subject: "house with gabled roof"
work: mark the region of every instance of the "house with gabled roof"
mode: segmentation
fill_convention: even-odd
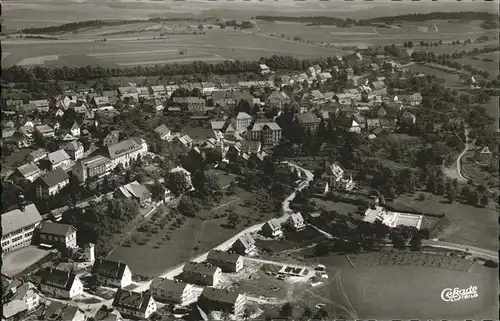
[[[413,113],[408,110],[404,110],[401,114],[400,119],[400,123],[404,125],[410,126],[414,126],[416,123],[416,117]]]
[[[297,212],[290,215],[286,222],[285,221],[286,226],[290,228],[295,231],[300,231],[304,229],[306,227],[304,219],[301,213]]]
[[[17,168],[11,176],[17,176],[27,180],[31,182],[35,181],[42,173],[41,171],[36,164],[32,162],[32,163],[25,164]]]
[[[493,154],[489,148],[488,146],[480,146],[475,150],[475,154],[474,158],[479,161],[484,162],[489,161],[491,158]]]
[[[271,145],[276,143],[280,141],[282,136],[282,130],[280,126],[273,121],[263,121],[265,122],[256,121],[253,125],[251,129],[247,133],[247,139],[254,141],[259,141],[265,145]]]
[[[148,319],[157,309],[157,304],[152,295],[150,291],[140,292],[128,291],[120,288],[116,293],[113,301],[112,306],[117,310],[124,316],[129,316],[140,319]]]
[[[239,272],[243,267],[244,262],[243,257],[235,253],[230,253],[223,251],[217,250],[213,250],[208,253],[207,258],[207,262],[222,269],[222,272],[228,273]]]
[[[44,199],[48,198],[57,194],[61,191],[60,190],[69,184],[69,175],[62,169],[60,167],[48,172],[44,175],[38,178],[35,183],[37,184],[36,191],[37,197]]]
[[[83,158],[84,154],[84,149],[83,144],[75,140],[76,141],[71,141],[66,144],[62,146],[62,149],[69,155],[72,160],[77,160]]]
[[[129,167],[131,160],[136,160],[140,156],[144,155],[148,150],[147,142],[143,139],[138,137],[131,137],[131,138],[112,145],[107,146],[107,155],[112,162],[112,168],[114,168],[119,164],[126,168]]]
[[[246,255],[252,252],[256,249],[255,241],[251,235],[247,233],[242,236],[235,241],[232,247],[233,251],[241,255]]]
[[[155,133],[157,133],[160,137],[160,139],[164,140],[168,140],[171,136],[171,130],[164,124],[162,124],[154,129]]]
[[[204,288],[199,298],[198,303],[201,308],[207,311],[219,311],[231,314],[237,318],[241,318],[244,313],[246,303],[246,299],[245,295],[235,292],[230,291],[211,288]]]
[[[167,91],[164,85],[156,85],[150,87],[150,95],[154,97],[164,99],[162,98],[167,98]]]
[[[44,113],[49,111],[49,102],[47,99],[44,99],[40,100],[30,100],[29,103],[30,107],[35,109],[40,113]]]
[[[31,312],[35,310],[39,306],[41,302],[39,293],[35,286],[32,283],[29,282],[21,284],[19,287],[18,286],[12,296],[8,298],[8,302],[3,304],[2,320],[10,321],[11,320],[19,320]],[[6,285],[2,281],[2,286]]]
[[[50,164],[50,168],[53,170],[57,168],[63,168],[67,167],[70,163],[70,156],[62,149],[55,151],[47,155],[47,160],[48,160]]]
[[[41,136],[46,138],[55,136],[54,129],[47,125],[40,125],[35,127],[36,130]]]
[[[26,158],[27,160],[31,162],[35,162],[35,163],[47,157],[48,153],[45,149],[41,148],[40,148],[36,150],[29,153],[29,154]]]
[[[261,232],[264,236],[272,238],[277,238],[282,236],[283,232],[281,228],[281,224],[275,219],[272,219],[268,221],[262,226]]]
[[[143,207],[150,203],[152,195],[147,188],[136,181],[121,186],[117,189],[113,195],[117,198],[132,199],[136,200],[139,204]]]
[[[269,73],[271,73],[271,69],[265,64],[260,64],[259,67],[259,71],[261,75],[271,74]]]
[[[120,288],[124,288],[132,283],[132,273],[128,266],[124,263],[100,258],[94,262],[91,273],[97,277],[98,283],[107,286],[111,286]]]
[[[117,310],[113,308],[109,308],[105,305],[103,305],[96,313],[93,317],[93,321],[122,321],[124,320],[121,315],[121,313]]]
[[[177,304],[184,306],[196,301],[196,296],[194,291],[194,287],[192,284],[166,279],[157,278],[153,280],[150,287],[153,297],[158,301]]]
[[[252,123],[253,117],[251,116],[247,113],[243,112],[239,112],[236,117],[232,120],[233,127],[238,131],[241,131],[247,129],[250,125]]]
[[[188,283],[203,286],[210,286],[215,287],[219,284],[222,272],[221,268],[205,263],[200,263],[189,261],[184,265],[180,279]]]
[[[42,222],[37,228],[37,232],[40,242],[46,244],[54,245],[61,248],[77,248],[77,232],[76,228],[71,225],[67,224],[63,224],[50,222]]]
[[[77,307],[66,303],[62,303],[58,301],[50,301],[50,303],[47,308],[47,309],[43,311],[42,316],[43,321],[86,321],[87,318],[84,311]]]
[[[320,120],[315,114],[308,113],[306,114],[296,114],[294,117],[294,121],[301,126],[304,130],[309,131],[313,133],[317,132],[318,128],[319,128]]]
[[[2,236],[1,243],[2,253],[7,253],[27,246],[31,244],[32,239],[35,228],[39,225],[42,220],[42,218],[37,208],[34,204],[25,205],[24,201],[21,201],[18,208],[2,214],[1,216]]]
[[[40,285],[42,292],[52,295],[54,297],[68,299],[72,299],[82,294],[83,294],[83,285],[81,281],[78,276],[74,273],[53,268],[48,268],[44,270],[41,283]]]

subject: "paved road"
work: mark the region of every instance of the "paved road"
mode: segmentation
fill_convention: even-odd
[[[498,262],[498,253],[494,251],[489,250],[475,247],[471,246],[453,243],[436,240],[424,240],[421,244],[428,246],[453,250],[465,251],[470,253],[476,256],[485,258],[493,260]]]
[[[461,161],[462,157],[466,154],[469,148],[468,135],[469,131],[466,127],[464,131],[465,139],[465,145],[464,149],[461,154],[457,157],[456,165],[457,167],[457,171],[461,179],[465,182],[466,182],[469,180],[463,176],[461,172]]]

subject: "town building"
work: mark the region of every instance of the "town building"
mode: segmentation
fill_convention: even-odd
[[[279,91],[275,91],[270,94],[267,98],[265,102],[265,104],[266,108],[275,107],[279,108],[281,110],[285,105],[291,101],[289,97],[283,92]]]
[[[79,137],[81,133],[80,128],[80,127],[77,122],[74,122],[70,129],[70,134],[75,137]]]
[[[130,98],[137,100],[138,100],[139,96],[137,89],[135,86],[128,86],[124,87],[120,87],[117,89],[118,93],[118,94],[121,99]]]
[[[289,228],[296,231],[300,231],[304,229],[306,227],[304,219],[301,213],[299,212],[289,215],[291,216],[287,219],[286,224]]]
[[[55,151],[47,155],[47,158],[50,163],[50,170],[54,170],[58,168],[66,168],[70,165],[71,161],[71,159],[69,155],[62,149]]]
[[[57,301],[51,301],[46,310],[43,311],[41,318],[45,321],[86,321],[87,317],[84,311],[77,307],[66,303],[62,303]]]
[[[144,155],[148,150],[148,146],[145,140],[141,138],[136,137],[132,137],[132,138],[125,140],[113,145],[107,146],[107,155],[111,161],[111,168],[113,169],[119,164],[126,168],[130,166],[130,161],[136,160],[140,156]]]
[[[26,158],[29,162],[35,162],[35,163],[47,157],[48,153],[45,149],[41,148],[31,152],[30,153]]]
[[[247,113],[243,112],[239,112],[235,119],[233,121],[233,126],[236,130],[237,131],[242,131],[248,128],[252,122],[253,118]]]
[[[483,146],[476,148],[476,149],[474,153],[474,158],[478,161],[482,162],[486,162],[490,160],[493,154],[492,153],[488,146]]]
[[[59,193],[63,188],[69,184],[69,175],[65,171],[58,167],[58,168],[48,172],[44,175],[38,178],[36,182],[36,193],[37,197],[42,199],[46,199]]]
[[[184,265],[180,278],[184,281],[188,283],[204,286],[211,286],[216,287],[220,281],[222,270],[218,267],[214,266],[204,263],[198,263],[190,261]]]
[[[55,133],[53,128],[47,125],[40,125],[35,127],[36,131],[43,137],[46,138],[50,138],[55,136]]]
[[[243,257],[239,255],[234,253],[230,253],[223,251],[213,250],[208,253],[207,258],[207,262],[222,269],[222,272],[229,273],[235,272],[239,272],[243,267],[244,262]]]
[[[120,288],[124,288],[132,283],[132,274],[128,266],[124,263],[98,258],[94,263],[92,270],[92,274],[96,275],[98,283],[107,286],[111,286]]]
[[[45,113],[49,111],[49,102],[47,99],[44,99],[40,100],[30,100],[29,103],[31,109],[35,109],[40,113]]]
[[[309,114],[296,114],[295,116],[295,120],[304,130],[309,131],[313,134],[317,132],[318,128],[319,128],[320,120],[315,114],[311,114],[307,113]]]
[[[163,124],[159,126],[153,131],[159,135],[160,139],[165,140],[169,140],[171,136],[171,130],[165,125]]]
[[[167,279],[155,279],[152,283],[150,288],[155,299],[155,300],[160,301],[177,304],[184,305],[188,305],[196,300],[196,296],[194,290],[194,286],[191,284],[176,281]]]
[[[18,208],[1,215],[2,235],[1,243],[2,253],[7,253],[27,246],[31,244],[34,231],[36,226],[38,226],[42,220],[42,218],[38,210],[34,204],[25,205],[22,201]]]
[[[185,169],[181,166],[177,166],[170,171],[170,173],[179,173],[180,175],[184,175],[184,176],[186,180],[187,184],[186,188],[189,189],[192,187],[191,174],[190,172]]]
[[[72,168],[72,174],[82,183],[86,182],[87,179],[95,177],[100,177],[104,176],[110,172],[112,168],[112,163],[110,159],[106,157],[99,155],[88,157],[89,158],[82,159],[75,164]]]
[[[105,305],[103,305],[97,312],[93,317],[93,321],[122,321],[124,320],[121,315],[121,313],[117,310],[113,308],[109,308]]]
[[[115,191],[114,196],[117,198],[132,199],[136,200],[141,207],[144,207],[151,203],[152,196],[147,188],[136,181],[135,181],[122,186],[121,186]]]
[[[102,143],[103,146],[108,146],[116,144],[119,142],[120,132],[121,131],[116,130],[112,130],[114,131],[111,131],[103,138]]]
[[[152,295],[150,291],[140,292],[127,291],[119,288],[115,295],[112,305],[115,309],[119,311],[122,315],[134,317],[140,319],[148,319],[157,309],[157,304]]]
[[[19,177],[23,179],[27,180],[31,182],[35,181],[42,173],[41,171],[35,163],[28,163],[17,168],[11,176],[11,178],[14,177]]]
[[[229,313],[237,317],[242,317],[244,313],[246,303],[246,299],[245,295],[236,292],[232,292],[225,290],[216,289],[210,288],[204,288],[198,300],[198,303],[201,308],[207,311],[219,311]]]
[[[280,237],[284,234],[279,223],[276,219],[272,219],[268,221],[262,226],[261,234],[262,233],[265,237],[276,238]]]
[[[65,152],[69,155],[72,160],[77,160],[83,158],[84,154],[84,149],[83,144],[77,141],[71,141],[66,144],[62,147]]]
[[[77,248],[77,232],[76,228],[71,225],[48,222],[42,222],[37,228],[38,238],[41,243],[45,244],[54,245],[60,248]]]
[[[377,201],[374,207],[369,207],[365,212],[365,216],[363,221],[370,223],[374,223],[376,221],[380,221],[385,225],[394,228],[401,225],[406,226],[414,227],[420,231],[423,219],[423,215],[418,214],[394,212],[386,210],[383,206],[379,206]]]
[[[195,114],[199,113],[203,113],[207,110],[205,110],[206,106],[206,102],[204,99],[197,97],[175,97],[174,96],[173,101],[174,106],[180,107],[182,111],[183,110],[188,111]]]
[[[260,64],[259,67],[259,71],[261,75],[267,75],[273,72],[271,70],[266,64]]]
[[[338,189],[342,190],[351,191],[354,187],[354,182],[351,175],[348,175],[338,164],[334,163],[326,169],[325,173],[323,173],[322,178],[327,184],[325,191],[327,192],[331,189]]]
[[[3,300],[8,300],[8,302],[4,301],[2,315],[2,320],[9,321],[19,320],[23,319],[39,307],[40,303],[40,296],[38,291],[33,284],[28,282],[22,284],[16,288],[15,293],[12,293],[12,296],[7,297],[2,297]],[[6,286],[5,285],[2,279],[2,286]]]
[[[83,294],[83,284],[79,278],[76,274],[71,272],[52,268],[47,268],[43,273],[42,279],[40,285],[41,291],[54,297],[59,298],[68,299],[72,299],[78,296]]]
[[[272,145],[277,143],[281,140],[282,134],[282,130],[280,126],[274,122],[255,122],[251,129],[252,130],[247,131],[247,139],[254,141],[259,141],[265,145]]]
[[[167,91],[164,85],[157,85],[155,86],[151,86],[150,89],[150,95],[156,98],[164,99],[167,98]]]
[[[246,255],[252,253],[256,248],[255,241],[251,235],[250,234],[246,234],[242,236],[237,240],[236,240],[232,247],[233,250],[237,253],[241,255]]]

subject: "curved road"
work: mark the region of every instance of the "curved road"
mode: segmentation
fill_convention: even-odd
[[[461,161],[462,157],[466,154],[469,148],[469,142],[468,137],[469,131],[466,127],[464,131],[465,139],[465,145],[464,149],[461,154],[457,157],[456,165],[457,167],[457,171],[459,176],[464,182],[468,182],[468,179],[463,176],[461,172]]]

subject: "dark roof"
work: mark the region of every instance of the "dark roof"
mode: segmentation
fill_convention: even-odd
[[[122,141],[112,145],[108,146],[108,152],[111,159],[115,159],[122,156],[133,152],[138,150],[142,148],[142,146],[132,139],[128,139],[123,141]]]
[[[66,236],[72,233],[72,232],[76,232],[76,230],[72,225],[55,223],[49,222],[43,222],[39,230],[39,233],[46,234],[62,236]]]
[[[75,274],[68,271],[65,271],[52,268],[47,268],[44,272],[42,279],[42,284],[43,284],[58,288],[68,291],[70,290],[77,276]]]
[[[196,273],[196,274],[207,275],[214,275],[218,268],[214,266],[210,266],[204,263],[198,263],[190,261],[185,264],[183,268],[183,272]]]
[[[153,130],[161,136],[166,135],[169,133],[170,133],[170,129],[164,124],[163,124],[159,126]]]
[[[207,259],[208,261],[225,262],[229,263],[236,264],[236,263],[240,257],[240,255],[235,254],[231,254],[227,252],[217,250],[213,250],[208,253]]]
[[[189,283],[180,282],[168,279],[154,279],[151,285],[151,289],[163,289],[171,293],[173,293],[181,295],[188,284]]]
[[[306,123],[315,123],[320,121],[318,117],[314,114],[296,114],[296,116],[295,116],[298,122],[303,124]]]
[[[152,297],[151,293],[149,291],[141,292],[137,292],[127,291],[119,288],[115,295],[112,306],[120,306],[129,309],[137,311],[143,313],[145,312],[148,306],[149,302]]]
[[[104,277],[121,280],[127,266],[125,263],[117,262],[100,258],[95,261],[92,270],[92,274],[98,274]]]
[[[259,152],[261,148],[261,142],[255,141],[240,141],[240,150],[243,152],[248,153],[250,154]]]
[[[64,304],[60,302],[55,301],[51,301],[50,304],[43,314],[43,320],[54,321],[65,321],[72,320],[76,314],[78,312],[79,308],[68,304]]]
[[[240,293],[236,292],[230,292],[230,291],[211,288],[207,287],[203,289],[200,299],[204,299],[223,303],[235,304],[236,301]]]
[[[181,131],[184,135],[188,135],[191,139],[196,140],[206,140],[210,138],[216,138],[216,136],[213,129],[208,128],[196,127],[186,127],[181,130]]]
[[[51,187],[56,185],[60,183],[69,178],[68,174],[63,170],[60,168],[56,168],[56,169],[47,173],[39,179],[46,185],[46,186]]]

